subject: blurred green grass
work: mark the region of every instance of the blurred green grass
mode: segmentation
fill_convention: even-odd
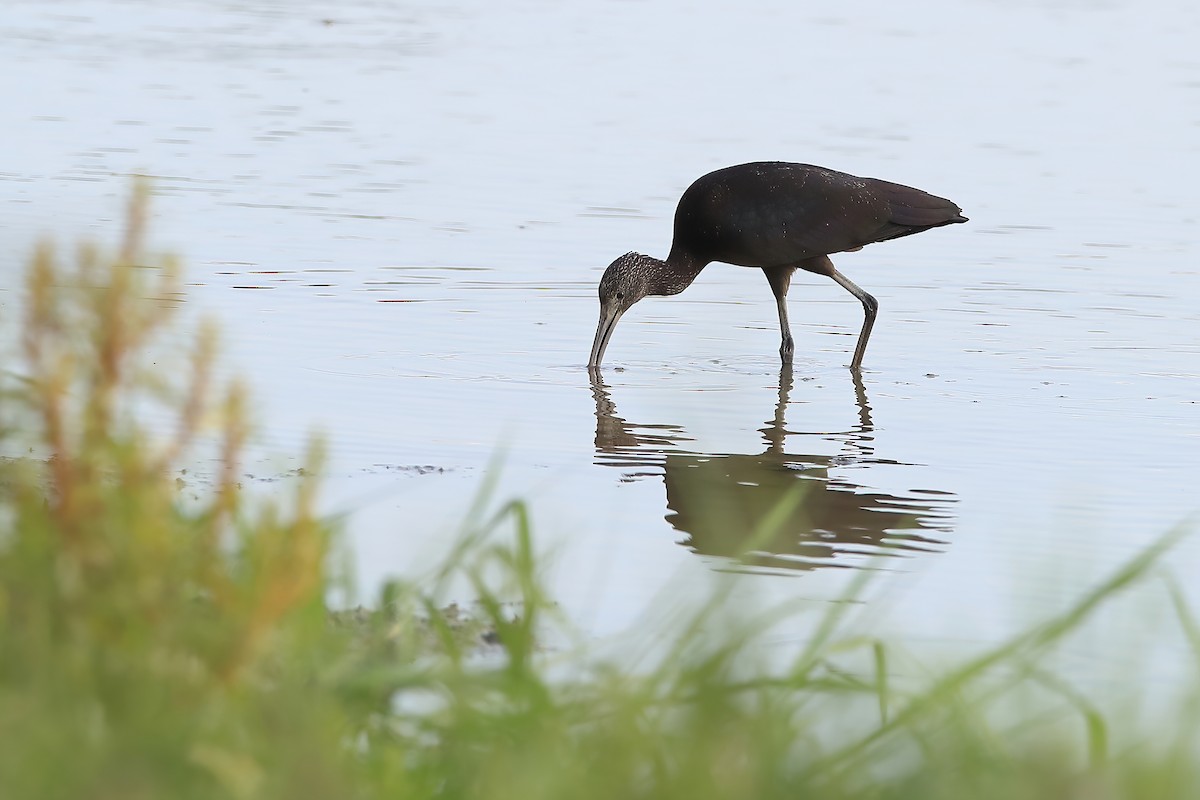
[[[142,251],[147,190],[140,186],[131,201],[125,241],[114,254],[83,246],[66,267],[47,244],[31,257],[20,337],[0,376],[0,795],[4,798],[580,798],[1191,798],[1199,796],[1197,685],[1179,685],[1171,716],[1146,730],[1097,706],[1050,669],[1053,651],[1099,608],[1148,575],[1181,533],[1171,532],[1056,616],[1003,644],[917,680],[896,671],[901,649],[880,636],[864,636],[848,620],[849,603],[829,604],[812,637],[784,664],[764,658],[761,635],[791,609],[739,612],[727,582],[718,582],[707,602],[649,632],[657,653],[634,666],[575,647],[547,651],[541,644],[548,630],[569,627],[544,589],[525,504],[493,502],[485,486],[445,564],[423,581],[391,581],[368,610],[330,612],[325,599],[349,585],[337,565],[338,530],[314,510],[322,458],[315,442],[289,495],[251,499],[238,483],[248,428],[246,391],[215,380],[216,333],[202,329],[187,352],[165,355],[180,285],[175,262]],[[219,469],[199,498],[184,495],[177,471],[197,449],[215,453]],[[473,591],[470,620],[442,606],[447,584],[464,578]],[[1177,591],[1173,608],[1195,658],[1200,654],[1200,627]]]

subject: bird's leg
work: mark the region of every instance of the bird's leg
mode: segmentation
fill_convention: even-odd
[[[856,372],[860,370],[861,364],[878,309],[878,304],[877,300],[835,269],[830,262],[829,275],[833,280],[853,294],[863,305],[865,317],[851,365],[851,369]]]
[[[780,350],[781,359],[786,363],[791,363],[794,351],[794,341],[791,334],[786,305],[786,297],[795,267],[780,267],[762,268],[776,299],[782,339]]]
[[[801,262],[800,266],[807,271],[827,276],[854,295],[863,305],[865,316],[851,365],[851,369],[857,372],[860,368],[867,344],[875,319],[879,304],[874,297],[863,290],[836,269],[828,256],[820,256]]]

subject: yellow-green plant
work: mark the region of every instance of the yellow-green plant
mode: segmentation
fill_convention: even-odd
[[[298,727],[271,705],[272,719],[253,716],[263,692],[286,692],[289,681],[305,679],[278,656],[291,658],[325,634],[323,594],[331,530],[314,512],[316,448],[287,503],[245,500],[239,465],[248,430],[245,392],[239,385],[214,385],[215,333],[210,327],[199,331],[184,359],[167,333],[180,296],[179,270],[172,259],[147,257],[142,244],[148,192],[140,186],[130,202],[126,238],[115,254],[86,246],[65,266],[47,243],[34,253],[22,304],[24,313],[16,358],[6,359],[0,402],[4,455],[0,467],[0,727],[11,746],[0,747],[0,796],[87,796],[98,781],[123,788],[123,797],[154,796],[164,771],[225,786],[252,796],[277,775],[265,763],[287,751],[259,752],[271,737],[253,734],[249,723],[318,739],[326,758],[299,764],[304,777],[337,754],[338,731]],[[211,476],[188,472],[189,493],[182,491],[182,465],[202,451],[212,459]],[[42,739],[40,746],[11,747],[12,738]],[[305,704],[297,702],[287,713],[305,717]]]

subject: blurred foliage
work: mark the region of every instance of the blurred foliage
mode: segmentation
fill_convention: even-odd
[[[370,609],[329,612],[325,599],[347,583],[333,568],[336,531],[314,511],[321,449],[314,445],[290,492],[252,500],[238,482],[249,429],[245,391],[214,379],[215,334],[203,328],[183,358],[168,334],[181,283],[174,262],[143,253],[146,192],[139,188],[131,202],[125,242],[113,255],[84,247],[68,268],[47,245],[33,254],[20,337],[0,381],[0,798],[23,798],[572,798],[1081,798],[1198,796],[1197,693],[1183,686],[1177,715],[1144,737],[1116,723],[1044,666],[1054,648],[1100,606],[1147,573],[1178,534],[1168,535],[1058,616],[954,668],[914,681],[893,644],[855,634],[845,603],[828,604],[812,638],[783,664],[760,646],[761,634],[792,608],[753,616],[738,612],[728,583],[719,583],[708,601],[641,633],[651,645],[617,659],[542,647],[543,633],[561,622],[540,581],[526,507],[515,501],[490,514],[485,491],[443,567],[423,582],[390,582]],[[219,465],[198,498],[182,490],[178,474],[205,452]],[[447,585],[464,578],[475,594],[468,615],[441,604]],[[1177,591],[1175,611],[1198,656],[1200,629]]]

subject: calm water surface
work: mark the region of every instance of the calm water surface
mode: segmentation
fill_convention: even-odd
[[[19,308],[18,273],[35,239],[45,234],[112,238],[131,172],[155,175],[155,243],[189,259],[189,308],[221,319],[231,368],[252,378],[264,434],[255,477],[284,474],[313,426],[326,430],[333,450],[328,508],[344,512],[363,585],[430,563],[500,453],[501,493],[530,499],[539,536],[557,553],[547,577],[573,617],[595,636],[625,628],[649,607],[706,583],[781,498],[799,497],[753,561],[753,591],[774,599],[835,597],[860,566],[881,570],[864,607],[872,618],[917,640],[990,641],[1062,603],[1196,510],[1200,464],[1200,12],[1192,2],[950,2],[819,4],[464,2],[256,3],[8,0],[0,17],[0,122],[8,143],[0,155],[0,311],[10,320]],[[624,318],[608,350],[603,384],[591,385],[584,366],[597,317],[595,286],[603,267],[625,250],[666,254],[675,200],[692,179],[714,168],[759,158],[805,161],[915,185],[958,201],[972,222],[839,256],[836,264],[882,303],[860,383],[846,369],[862,317],[859,303],[828,280],[798,275],[790,303],[797,353],[793,371],[780,372],[774,304],[761,272],[713,264],[684,295],[645,300]],[[1146,621],[1129,614],[1101,617],[1098,641]],[[1181,576],[1195,570],[1200,546],[1188,540],[1172,560]]]

